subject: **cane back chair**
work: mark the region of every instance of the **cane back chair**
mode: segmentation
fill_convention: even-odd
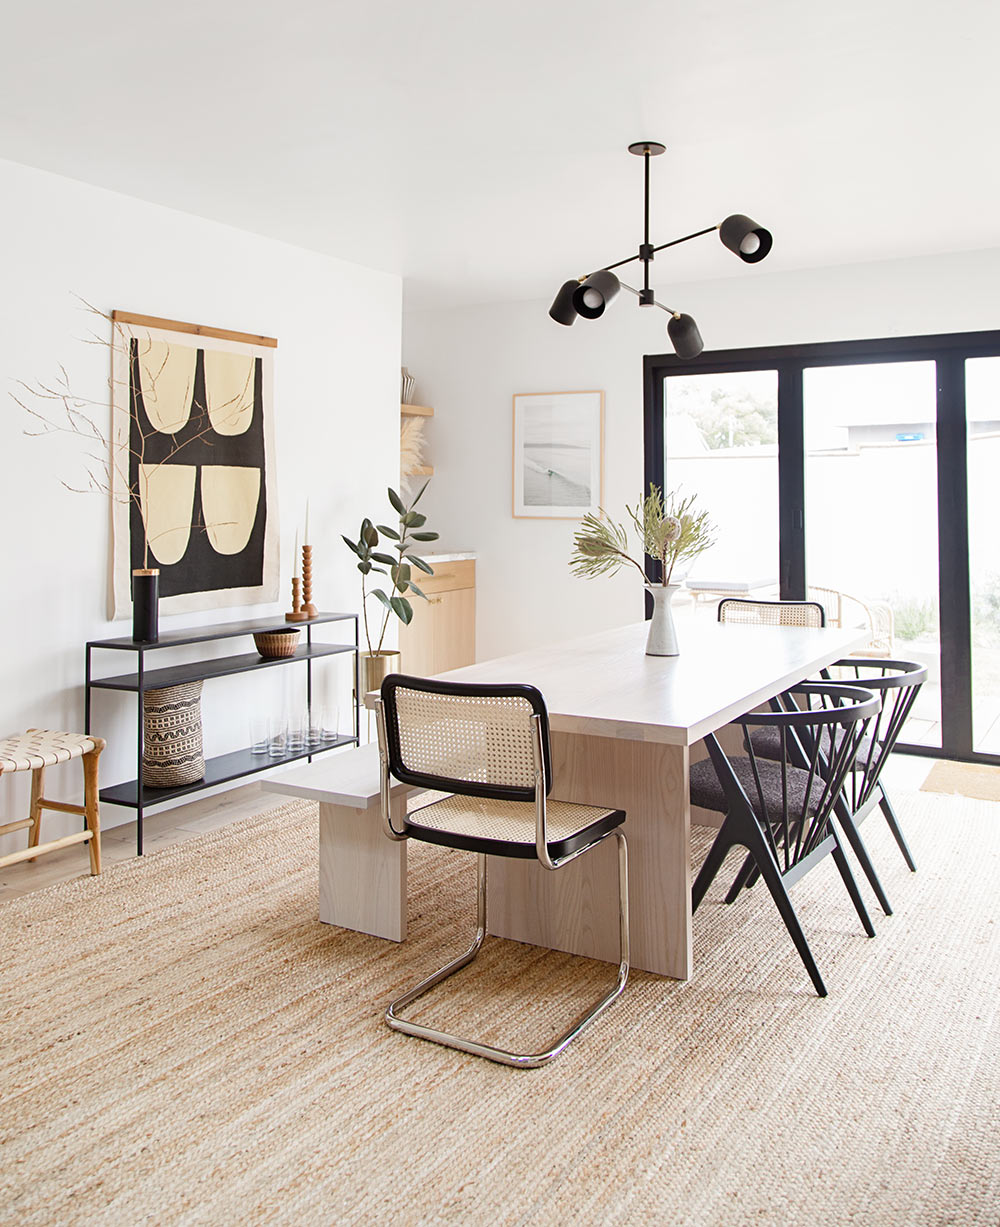
[[[381,807],[386,834],[395,840],[411,838],[477,853],[477,931],[467,950],[388,1005],[384,1019],[390,1028],[508,1065],[526,1068],[541,1066],[556,1057],[618,997],[625,987],[629,969],[627,844],[621,828],[626,816],[621,810],[550,800],[551,773],[548,717],[543,696],[529,685],[475,685],[441,682],[395,674],[384,679],[376,709],[381,769]],[[476,957],[486,935],[486,856],[537,859],[545,869],[555,871],[612,836],[617,840],[618,853],[620,962],[615,985],[542,1052],[517,1053],[407,1020],[399,1012]],[[391,779],[449,796],[408,811],[402,828],[393,827],[390,805]]]
[[[809,601],[785,601],[753,600],[742,598],[726,598],[719,602],[717,614],[718,621],[739,624],[799,627],[825,627],[825,612],[821,603]]]
[[[747,849],[748,859],[725,899],[732,904],[754,870],[763,877],[819,996],[828,994],[789,897],[787,889],[828,854],[832,855],[868,937],[875,933],[846,858],[834,819],[834,809],[865,733],[881,705],[877,696],[866,690],[828,682],[802,682],[793,687],[799,704],[792,710],[750,712],[735,722],[743,727],[746,756],[728,757],[713,734],[704,739],[710,756],[690,768],[690,803],[725,814],[725,818],[692,889],[692,910],[696,910],[733,846]],[[760,728],[775,729],[783,754],[777,762],[756,753],[752,733]]]

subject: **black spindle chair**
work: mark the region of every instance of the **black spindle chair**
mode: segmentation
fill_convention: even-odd
[[[876,806],[880,808],[910,870],[916,872],[915,862],[881,778],[883,771],[927,675],[927,667],[915,662],[877,658],[851,658],[841,659],[822,673],[825,680],[834,671],[838,682],[862,687],[879,695],[883,703],[862,743],[836,808],[837,817],[885,915],[891,915],[891,905],[860,834],[860,825]],[[757,755],[777,760],[783,753],[774,729],[758,729],[751,736]],[[752,885],[756,875],[751,872],[743,884]]]
[[[828,994],[789,897],[787,889],[828,854],[833,857],[868,937],[875,933],[845,856],[833,812],[857,753],[880,706],[879,697],[862,688],[827,682],[802,682],[793,687],[795,703],[788,699],[789,710],[750,712],[733,722],[743,727],[746,755],[728,758],[714,735],[704,738],[710,756],[690,768],[690,803],[725,814],[724,821],[698,874],[692,892],[692,909],[696,910],[732,847],[746,848],[750,869],[762,875],[819,996]],[[776,760],[759,755],[753,746],[753,733],[760,729],[775,730],[782,755]],[[726,899],[734,901],[743,883],[738,878]]]

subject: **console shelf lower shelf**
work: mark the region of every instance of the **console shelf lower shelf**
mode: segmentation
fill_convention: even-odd
[[[127,781],[100,790],[100,801],[134,809],[166,801],[267,769],[300,760],[338,747],[357,744],[352,736],[339,736],[279,757],[253,753],[247,748],[206,760],[205,778],[184,786],[169,788],[143,787],[140,799],[136,780]]]

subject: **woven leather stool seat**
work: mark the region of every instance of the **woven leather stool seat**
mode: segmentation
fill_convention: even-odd
[[[536,857],[536,813],[534,804],[469,796],[453,795],[406,814],[406,825],[410,832],[428,842],[489,854],[532,859]],[[621,811],[549,799],[547,803],[547,833],[551,856],[561,858],[597,840],[624,822],[625,814]]]
[[[95,749],[95,738],[82,734],[30,728],[27,732],[0,739],[0,774],[37,769],[69,761]]]
[[[0,775],[28,771],[32,773],[29,817],[0,825],[0,835],[28,830],[28,847],[0,856],[0,867],[34,859],[40,854],[83,842],[87,842],[92,874],[99,874],[101,869],[98,774],[98,760],[106,744],[102,738],[78,733],[41,729],[29,729],[24,733],[0,738]],[[45,772],[49,768],[68,762],[73,759],[82,760],[84,779],[84,805],[46,799],[44,795]],[[83,830],[40,844],[41,813],[45,809],[82,816],[85,821]]]

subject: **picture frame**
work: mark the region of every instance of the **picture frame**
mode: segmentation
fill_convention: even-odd
[[[547,393],[523,393],[512,396],[512,517],[519,518],[578,520],[588,513],[598,514],[603,501],[604,469],[604,390]]]

